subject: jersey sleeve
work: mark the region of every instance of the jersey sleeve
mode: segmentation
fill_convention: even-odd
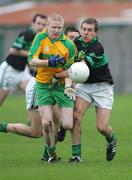
[[[17,50],[22,49],[24,42],[24,33],[20,33],[16,38],[12,46],[14,48],[19,49]]]
[[[70,43],[72,44],[69,44],[68,49],[69,49],[68,60],[64,66],[63,65],[63,69],[65,69],[65,70],[69,68],[75,61],[76,51],[76,45],[74,43]]]
[[[94,51],[88,54],[86,54],[85,59],[86,63],[93,67],[99,67],[105,65],[107,63],[107,59],[104,53],[104,49],[101,43],[97,43],[94,47],[93,50]]]
[[[42,47],[42,41],[44,37],[43,38],[42,34],[37,34],[34,39],[31,47],[28,54],[28,62],[32,60],[34,58],[39,58],[40,55],[42,51],[41,49]]]

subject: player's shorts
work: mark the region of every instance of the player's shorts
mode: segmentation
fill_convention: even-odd
[[[113,101],[114,100],[113,93],[113,85],[107,84],[109,83],[101,82],[103,83],[98,83],[88,84],[90,83],[77,84],[75,89],[76,91],[76,96],[78,96],[82,98],[90,103],[95,106],[102,108],[112,109]]]
[[[32,77],[29,82],[26,88],[26,109],[29,110],[34,110],[38,108],[38,106],[36,98],[36,78],[34,77]]]
[[[64,95],[64,85],[57,85],[51,88],[49,84],[45,84],[37,82],[36,83],[36,91],[38,106],[54,105],[56,104],[60,107],[73,107],[74,103],[73,104],[73,100],[68,97]]]
[[[3,62],[0,66],[0,88],[5,89],[12,89],[16,88],[19,84],[20,82],[31,79],[32,76],[30,75],[28,67],[26,67],[24,71],[19,71],[14,68],[11,66],[5,61],[6,62]]]

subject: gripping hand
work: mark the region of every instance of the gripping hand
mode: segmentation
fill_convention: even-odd
[[[65,63],[65,59],[63,57],[59,57],[59,55],[56,55],[52,57],[49,59],[49,66],[52,67],[63,66]]]
[[[67,87],[66,89],[65,87],[64,94],[71,99],[73,99],[75,102],[75,90],[71,87]]]
[[[85,59],[85,55],[86,56],[84,51],[79,51],[77,55],[77,61],[80,61]]]
[[[50,88],[54,88],[58,83],[60,78],[58,78],[54,75],[52,78],[52,82],[50,86],[48,87]]]

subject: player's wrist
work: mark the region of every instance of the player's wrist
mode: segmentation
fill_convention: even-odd
[[[57,77],[55,74],[54,77],[56,79],[60,79],[60,77]]]
[[[69,86],[65,86],[65,89],[72,88],[72,86],[70,84]]]

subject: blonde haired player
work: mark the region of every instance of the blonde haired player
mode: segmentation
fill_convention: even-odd
[[[60,109],[60,118],[64,127],[67,129],[71,129],[73,125],[73,100],[69,98],[64,95],[65,83],[64,78],[61,78],[55,86],[52,86],[52,79],[55,74],[63,71],[63,68],[68,68],[74,61],[74,57],[76,52],[75,47],[71,40],[62,33],[64,24],[64,20],[62,16],[58,14],[54,13],[48,17],[47,26],[47,30],[43,32],[38,34],[35,39],[29,53],[29,65],[38,67],[36,79],[36,88],[37,100],[42,121],[43,131],[45,135],[48,151],[50,157],[48,161],[50,163],[58,161],[55,144],[55,140],[52,123],[53,121],[53,105],[57,104]],[[58,59],[57,63],[53,63]],[[50,64],[49,62],[50,59]]]

